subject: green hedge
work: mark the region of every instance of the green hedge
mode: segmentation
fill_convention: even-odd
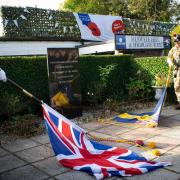
[[[48,102],[48,98],[49,94],[48,92],[47,69],[46,64],[45,57],[31,57],[25,56],[27,57],[0,57],[0,67],[6,71],[7,77],[8,77],[16,82],[20,85],[25,89],[29,91],[36,96],[41,98],[47,102]],[[37,108],[37,103],[36,103],[32,100],[24,95],[22,93],[9,83],[4,83],[0,82],[0,95],[1,99],[0,100],[5,105],[1,107],[7,107],[5,108],[1,108],[0,111],[0,116],[1,114],[5,114],[7,115],[8,113],[13,114],[14,113],[10,111],[16,111],[14,112],[23,111],[21,110],[29,111],[29,113],[34,112]]]
[[[141,75],[140,79],[145,81],[149,86],[151,86],[155,76],[158,73],[162,73],[167,74],[168,72],[168,66],[166,61],[166,57],[152,57],[132,58],[134,57],[129,55],[117,56],[97,55],[95,56],[91,55],[89,56],[82,56],[80,60],[81,75],[82,85],[81,83],[82,88],[82,92],[83,96],[85,96],[88,90],[90,84],[94,81],[98,82],[100,80],[100,76],[99,67],[100,66],[104,67],[110,64],[117,64],[117,68],[113,71],[108,80],[108,87],[106,91],[107,96],[114,97],[115,94],[117,100],[126,99],[128,94],[125,85],[129,83],[129,78],[135,78],[136,74],[140,69]]]
[[[107,87],[105,90],[105,95],[109,97],[120,96],[115,98],[122,99],[127,95],[125,88],[125,85],[128,81],[130,75],[133,74],[132,61],[133,56],[129,55],[118,56],[110,55],[89,55],[87,56],[81,56],[80,61],[81,82],[82,92],[83,97],[86,97],[87,93],[91,90],[91,86],[94,81],[98,83],[99,83],[100,79],[100,73],[99,68],[100,66],[104,68],[108,65],[114,64],[116,67],[110,74],[108,79],[107,80]]]
[[[129,84],[129,77],[134,77],[140,69],[142,75],[141,79],[144,79],[150,87],[156,73],[162,72],[167,73],[168,71],[168,67],[166,61],[166,57],[138,58],[134,58],[130,55],[117,56],[111,55],[89,55],[87,56],[80,56],[80,63],[81,85],[83,101],[87,98],[87,94],[92,88],[93,82],[97,88],[100,81],[100,72],[99,67],[105,68],[109,65],[115,65],[115,69],[110,73],[107,79],[107,86],[103,90],[103,94],[106,98],[110,97],[120,101],[127,99],[128,93],[125,87],[128,82]],[[42,99],[46,102],[48,102],[49,98],[48,80],[47,73],[47,64],[45,56],[27,56],[25,57],[0,57],[0,67],[6,71],[8,77],[13,80],[36,96]],[[28,100],[30,99],[22,95],[22,94],[11,85],[8,83],[4,83],[0,82],[0,95],[2,98],[4,94],[8,94],[21,97],[19,104],[25,104],[27,103],[32,105],[33,100]],[[2,108],[0,111],[3,111]]]
[[[157,73],[162,73],[167,74],[168,72],[167,58],[168,57],[144,57],[140,58],[135,58],[136,63],[140,69],[144,70],[147,73],[145,74],[149,74],[149,78],[150,78],[149,80],[151,81]]]

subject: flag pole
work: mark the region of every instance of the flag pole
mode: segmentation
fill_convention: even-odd
[[[24,94],[33,99],[37,102],[41,104],[43,104],[43,101],[38,98],[26,90],[22,87],[12,80],[8,78],[7,79],[8,83],[9,82],[17,88],[21,90]]]

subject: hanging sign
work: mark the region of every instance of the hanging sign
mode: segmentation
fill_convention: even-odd
[[[149,36],[131,35],[124,35],[116,34],[115,37],[115,46],[117,50],[124,49],[170,49],[171,47],[171,40],[170,36]]]

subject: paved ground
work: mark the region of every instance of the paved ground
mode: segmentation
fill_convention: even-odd
[[[40,135],[42,136],[35,137],[28,139],[19,139],[11,143],[0,146],[0,180],[37,180],[46,179],[51,180],[55,179],[64,180],[64,179],[71,180],[91,180],[96,179],[92,176],[90,176],[85,173],[71,170],[62,166],[58,164],[55,158],[48,139],[47,135]],[[167,107],[163,109],[161,118],[158,127],[153,129],[149,128],[125,127],[116,126],[108,125],[101,125],[95,122],[84,123],[80,126],[88,130],[93,134],[105,137],[111,137],[113,136],[132,139],[142,139],[147,142],[149,141],[153,141],[157,142],[158,147],[163,154],[158,160],[171,162],[172,166],[154,171],[144,175],[129,177],[117,177],[109,178],[110,180],[114,179],[135,180],[180,180],[180,111],[173,110],[173,107]],[[150,158],[151,154],[147,152],[144,152],[136,147],[122,144],[112,143],[112,145],[120,147],[126,147],[144,155],[148,158]]]

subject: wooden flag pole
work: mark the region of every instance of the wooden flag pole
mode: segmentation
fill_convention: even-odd
[[[38,98],[26,90],[22,87],[12,80],[8,78],[7,79],[8,83],[9,82],[17,88],[21,90],[24,94],[38,102],[38,103],[43,104],[43,101]]]

